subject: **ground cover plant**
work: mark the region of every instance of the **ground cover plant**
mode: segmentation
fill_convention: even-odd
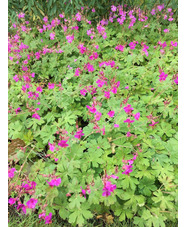
[[[112,223],[112,216],[118,217],[119,221],[131,220],[135,226],[166,226],[166,222],[177,223],[177,188],[178,184],[177,133],[178,122],[177,115],[178,103],[177,34],[178,34],[173,11],[163,5],[155,5],[152,10],[145,12],[138,7],[131,9],[126,5],[112,5],[109,14],[109,19],[103,19],[96,24],[92,24],[95,8],[91,9],[92,14],[87,14],[87,7],[82,7],[70,20],[63,12],[49,22],[47,15],[43,18],[43,24],[31,26],[24,13],[18,14],[19,22],[11,25],[11,34],[8,42],[9,64],[9,110],[9,168],[8,172],[9,182],[9,212],[16,209],[21,215],[37,215],[41,224],[52,224],[53,219],[56,215],[73,226],[86,226],[90,219],[97,217],[109,216]]]

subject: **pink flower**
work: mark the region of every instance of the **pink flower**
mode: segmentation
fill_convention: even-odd
[[[117,10],[117,7],[113,5],[111,7],[111,11],[114,12]]]
[[[56,178],[58,179],[52,179],[50,182],[46,181],[49,185],[51,187],[55,186],[59,186],[61,183],[61,178]]]
[[[139,120],[140,116],[140,113],[139,112],[135,114],[134,117],[136,120]]]
[[[102,113],[100,112],[96,112],[95,117],[96,121],[99,121],[102,115]]]
[[[71,35],[69,35],[67,36],[66,37],[68,43],[72,43],[72,42],[74,39],[74,35],[69,36]]]
[[[52,222],[52,213],[49,213],[49,215],[45,217],[45,224],[51,224]]]
[[[85,96],[87,92],[84,88],[83,90],[80,90],[81,95]]]
[[[159,75],[159,78],[160,76],[159,81],[163,81],[161,80],[165,81],[168,75],[163,72]]]
[[[129,137],[132,135],[130,132],[127,132],[126,136]]]
[[[158,123],[160,123],[158,122],[160,121],[156,122],[152,120],[152,124],[149,124],[149,126],[153,126]]]
[[[94,106],[91,107],[87,105],[86,106],[89,110],[91,113],[96,113],[97,110],[96,109]]]
[[[171,41],[171,46],[177,47],[177,42],[173,43],[175,42]]]
[[[107,197],[112,194],[110,193],[112,192],[116,189],[116,185],[112,185],[110,181],[106,181],[104,184],[104,186],[102,196],[105,196]]]
[[[53,40],[54,40],[55,36],[55,34],[54,33],[50,33],[50,39]]]
[[[26,206],[23,204],[19,204],[18,203],[17,210],[22,209],[22,210],[26,215]]]
[[[17,170],[14,168],[12,168],[8,170],[8,176],[9,178],[13,178],[14,176],[14,172]]]
[[[41,93],[43,89],[41,87],[37,87],[36,90],[37,91]]]
[[[48,83],[48,89],[54,89],[55,85],[56,84],[50,83]]]
[[[66,140],[61,140],[60,142],[59,140],[58,146],[63,147],[68,147],[69,146],[66,142],[68,141]]]
[[[19,81],[18,75],[16,75],[12,78],[17,82]]]
[[[108,117],[113,117],[115,113],[114,111],[109,111],[107,114],[110,116]]]
[[[117,92],[117,88],[116,87],[112,87],[114,88],[110,91],[114,94],[118,93]]]
[[[132,168],[134,167],[131,165],[125,165],[124,167],[125,171],[123,172],[122,173],[122,174],[129,175],[129,173],[133,171]]]
[[[118,124],[114,124],[114,127],[117,128],[120,126]]]
[[[92,12],[95,12],[95,9],[93,7]]]
[[[104,125],[102,129],[99,130],[101,130],[103,135],[105,135],[105,128]]]
[[[16,114],[18,114],[21,110],[21,108],[19,107],[15,110]]]
[[[106,85],[106,81],[105,81],[98,79],[96,82],[98,87],[100,87],[101,88],[105,83]]]
[[[131,42],[129,43],[130,49],[135,49],[136,44],[134,42]]]
[[[129,123],[129,124],[134,122],[134,120],[130,120],[130,118],[128,118],[123,122],[125,123]]]
[[[26,204],[28,208],[33,209],[34,209],[38,201],[39,200],[35,199],[31,198],[29,201],[28,200]]]
[[[129,86],[126,86],[125,89],[129,89]]]
[[[124,50],[124,46],[120,45],[118,45],[114,48],[117,50],[120,50],[122,53]]]
[[[108,100],[110,97],[110,92],[105,91],[104,97],[105,96]]]
[[[88,64],[86,65],[88,70],[88,72],[93,72],[94,70],[93,65],[89,64],[91,63],[86,63]]]
[[[82,189],[82,187],[80,187],[83,195],[86,199],[86,190]]]
[[[45,214],[46,216],[45,212],[43,212],[39,214],[39,218],[45,218]]]
[[[178,83],[178,75],[177,77],[174,81],[177,85]]]
[[[89,30],[87,30],[87,34],[88,36],[92,33],[91,29]]]
[[[38,113],[34,113],[32,116],[32,118],[34,118],[40,120],[40,117]]]
[[[169,32],[169,29],[164,29],[164,32],[167,33]]]
[[[14,198],[10,198],[8,201],[9,204],[12,205],[16,202],[16,199]]]
[[[127,106],[123,108],[127,114],[128,113],[129,113],[134,109],[130,106],[132,105],[127,104]]]
[[[119,179],[119,177],[115,175],[110,175],[110,177],[112,177],[114,179]]]
[[[78,12],[75,16],[77,21],[81,21],[81,16]]]
[[[43,20],[46,24],[48,22],[48,18],[46,17],[44,17]]]
[[[48,142],[49,148],[49,150],[53,152],[55,148],[55,146],[53,144],[49,143]]]
[[[83,132],[82,134],[83,130],[78,130],[80,131],[77,131],[74,137],[80,139],[81,139],[82,136],[84,136],[84,134]]]

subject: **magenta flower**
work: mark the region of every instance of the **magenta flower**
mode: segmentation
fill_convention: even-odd
[[[56,84],[50,83],[48,83],[48,89],[54,89],[55,85]]]
[[[178,75],[177,77],[174,81],[177,85],[178,83]]]
[[[16,114],[18,114],[21,110],[21,108],[19,107],[15,110]]]
[[[40,117],[38,113],[34,113],[32,116],[32,118],[34,118],[40,120]]]
[[[105,135],[105,126],[102,126],[104,127],[99,130],[101,130],[103,135]]]
[[[126,136],[129,137],[131,137],[132,134],[129,132],[127,132]]]
[[[129,89],[129,86],[126,86],[125,89]]]
[[[127,114],[131,112],[133,109],[131,106],[132,105],[127,104],[127,106],[123,108]]]
[[[113,5],[111,7],[111,11],[114,12],[117,10],[117,7]]]
[[[36,90],[36,91],[41,92],[42,92],[43,89],[41,87],[37,87]]]
[[[149,124],[149,126],[153,126],[158,123],[160,123],[158,122],[160,121],[156,122],[152,120],[152,124]]]
[[[45,217],[45,224],[51,224],[52,222],[52,213],[49,213],[49,215]]]
[[[93,7],[92,12],[95,12],[95,8],[94,9]]]
[[[87,66],[86,64],[88,72],[93,72],[94,70],[93,65],[92,65],[89,63],[87,63]]]
[[[60,142],[59,140],[58,146],[63,147],[68,147],[69,146],[66,142],[68,141],[66,140],[61,140]]]
[[[108,117],[112,117],[116,114],[115,113],[114,111],[109,111],[107,114],[110,116]]]
[[[53,40],[54,40],[55,36],[55,34],[54,33],[50,33],[50,39]]]
[[[83,90],[80,90],[80,94],[84,96],[85,96],[87,92],[84,88]]]
[[[83,130],[78,130],[80,131],[77,131],[74,137],[80,139],[81,139],[82,136],[84,136]]]
[[[96,82],[98,87],[100,87],[101,88],[105,83],[106,85],[106,81],[105,81],[98,79]]]
[[[110,97],[110,92],[105,91],[104,97],[105,96],[108,100]]]
[[[119,177],[115,175],[110,175],[110,177],[112,177],[114,179],[119,179]]]
[[[75,16],[77,21],[81,21],[81,16],[78,12]]]
[[[134,42],[131,42],[129,43],[130,49],[135,49],[136,44]]]
[[[87,105],[86,106],[89,110],[91,113],[96,113],[97,110],[96,109],[94,106],[91,107]]]
[[[95,116],[94,116],[97,122],[98,121],[99,121],[102,115],[102,113],[100,112],[96,112]]]
[[[169,29],[164,29],[164,32],[167,33],[169,32]]]
[[[83,195],[86,199],[86,190],[82,189],[82,187],[80,187]]]
[[[18,75],[16,75],[12,78],[17,82],[19,81]]]
[[[53,144],[49,143],[48,142],[49,148],[49,150],[53,152],[55,148],[55,146]]]
[[[46,181],[49,185],[51,187],[55,186],[59,186],[61,183],[61,178],[56,178],[58,179],[52,179],[50,182]]]
[[[123,122],[125,123],[129,123],[129,124],[134,122],[134,120],[130,120],[130,118],[128,118]]]
[[[29,201],[28,200],[26,204],[28,208],[33,209],[34,209],[38,201],[39,200],[35,199],[31,198]]]
[[[129,173],[133,171],[132,168],[134,167],[131,165],[125,165],[124,169],[125,169],[124,173],[123,171],[122,174],[129,175]]]
[[[118,124],[114,124],[114,127],[117,128],[120,126]]]
[[[136,120],[139,120],[140,116],[140,113],[139,112],[135,114],[134,117]]]
[[[14,198],[10,198],[8,201],[9,204],[12,205],[16,202],[16,199]]]
[[[26,215],[26,206],[24,204],[20,204],[17,206],[17,210],[22,209],[22,210]]]
[[[102,196],[105,196],[107,197],[112,194],[111,193],[112,191],[113,193],[116,188],[116,185],[112,185],[110,181],[106,181],[104,184],[104,186]]]
[[[173,43],[175,42],[171,41],[171,46],[177,47],[177,42]]]
[[[71,35],[69,35],[67,36],[66,37],[68,43],[72,43],[72,42],[74,39],[74,35],[69,36]]]
[[[159,81],[163,81],[161,80],[165,81],[168,75],[163,72],[159,75],[159,78],[160,76]]]
[[[46,17],[44,17],[43,20],[46,24],[48,22],[48,18]]]
[[[17,170],[14,168],[12,168],[8,170],[8,176],[9,178],[13,178],[14,176],[14,172]]]
[[[124,46],[120,45],[118,45],[114,48],[117,50],[120,50],[122,53],[124,50]]]

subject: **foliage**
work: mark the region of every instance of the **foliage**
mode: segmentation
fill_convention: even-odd
[[[63,0],[60,1],[58,0],[9,0],[8,2],[8,11],[9,19],[14,23],[17,18],[17,14],[23,11],[26,13],[26,18],[30,20],[30,22],[34,21],[35,22],[41,21],[43,17],[47,15],[51,19],[57,16],[63,12],[68,16],[73,15],[77,10],[81,10],[81,7],[88,6],[87,13],[90,15],[92,7],[96,9],[93,20],[97,21],[102,18],[108,18],[109,14],[108,13],[110,9],[111,5],[116,5],[120,4],[122,5],[126,4],[128,8],[133,8],[137,5],[144,10],[148,10],[152,8],[156,4],[163,4],[164,2],[166,8],[171,7],[177,16],[178,0],[159,0],[161,1],[153,0],[132,0],[134,1],[128,0],[124,1],[120,0],[114,0],[110,1],[104,0],[94,0],[90,1],[84,0],[69,0],[71,1]]]
[[[93,14],[86,14],[86,7],[69,19],[64,13],[49,23],[47,17],[43,18],[43,26],[30,26],[23,13],[18,14],[19,22],[12,25],[9,40],[9,134],[10,144],[18,138],[25,142],[25,147],[19,144],[15,147],[14,158],[9,160],[9,203],[10,207],[14,206],[22,215],[34,212],[39,215],[41,223],[50,224],[53,216],[57,214],[72,225],[87,226],[87,221],[95,216],[107,214],[117,216],[121,222],[127,219],[133,219],[136,226],[165,226],[166,221],[177,222],[177,186],[178,182],[177,167],[177,109],[178,105],[177,42],[177,26],[174,22],[172,9],[168,9],[161,5],[156,5],[153,10],[145,12],[137,7],[128,13],[125,8],[112,6],[109,20],[101,20],[96,26],[91,24]]]

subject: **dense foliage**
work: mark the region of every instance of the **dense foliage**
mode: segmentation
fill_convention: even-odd
[[[62,219],[66,220],[73,225],[86,226],[87,220],[97,215],[106,214],[113,214],[119,217],[120,222],[126,219],[133,219],[136,226],[165,226],[165,221],[177,222],[177,163],[177,109],[178,105],[177,32],[177,26],[174,22],[174,15],[171,8],[167,8],[163,5],[157,5],[150,11],[144,12],[137,7],[127,12],[126,7],[112,5],[108,20],[103,19],[95,27],[90,23],[96,10],[92,8],[92,14],[87,14],[87,8],[83,7],[69,20],[63,12],[49,23],[48,16],[43,17],[43,26],[30,26],[23,13],[18,14],[19,22],[12,24],[8,45],[9,59],[9,187],[9,202],[10,208],[14,207],[21,213],[25,214],[36,213],[44,224],[52,224],[52,216],[58,213]]]
[[[25,18],[30,20],[30,22],[37,21],[37,23],[42,20],[46,14],[50,20],[57,16],[63,11],[67,17],[67,15],[71,17],[76,11],[81,9],[84,5],[88,6],[87,13],[90,14],[93,7],[96,10],[92,18],[93,23],[95,19],[98,23],[98,19],[103,17],[107,18],[109,16],[109,12],[112,5],[123,5],[121,6],[127,5],[127,9],[133,8],[137,5],[144,10],[148,10],[152,8],[156,4],[164,4],[166,8],[171,8],[174,12],[176,18],[177,18],[178,0],[158,0],[160,1],[154,0],[110,0],[111,1],[105,0],[90,0],[92,1],[84,0],[68,0],[70,1],[64,0],[8,0],[8,12],[9,18],[13,23],[17,18],[17,14],[23,11],[26,13]]]

